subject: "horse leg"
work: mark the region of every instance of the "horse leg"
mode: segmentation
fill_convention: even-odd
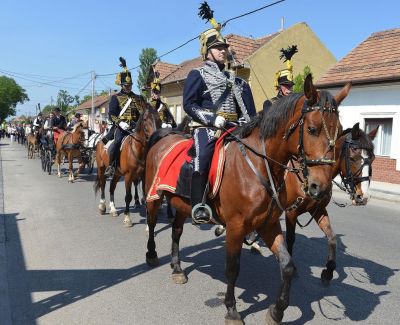
[[[61,153],[59,152],[58,151],[56,155],[57,169],[57,175],[60,179],[61,177],[61,172],[60,168],[61,160]]]
[[[114,198],[114,194],[117,183],[120,176],[116,174],[115,173],[110,183],[110,215],[113,217],[117,217],[118,215],[118,213],[115,207]]]
[[[271,325],[281,324],[284,314],[284,310],[289,306],[289,294],[291,282],[294,273],[294,269],[291,257],[287,249],[279,221],[272,224],[263,225],[258,231],[269,249],[277,257],[281,272],[282,282],[276,302],[269,307],[266,317],[266,324]]]
[[[132,227],[133,225],[132,219],[131,219],[129,210],[131,201],[132,201],[132,195],[131,191],[132,185],[132,175],[129,173],[125,175],[125,187],[126,191],[125,198],[125,205],[126,203],[124,214],[124,218],[123,223],[125,227]]]
[[[169,223],[173,223],[175,218],[170,201],[168,197],[166,197],[167,203],[167,215],[168,221]]]
[[[106,210],[105,190],[106,178],[104,175],[105,169],[104,165],[100,167],[98,167],[98,184],[100,188],[101,192],[101,196],[100,200],[99,205],[98,207],[101,215],[105,214]]]
[[[318,224],[320,228],[324,233],[328,240],[328,256],[326,265],[326,269],[322,270],[321,277],[322,283],[327,286],[333,278],[333,272],[336,268],[336,253],[337,241],[336,236],[331,226],[329,217],[326,208],[323,208],[320,212],[313,215],[314,219]]]
[[[69,172],[69,182],[73,183],[74,181],[73,164],[73,158],[72,151],[71,149],[68,153]]]
[[[296,226],[296,221],[298,216],[295,210],[290,212],[286,212],[285,216],[286,228],[286,239],[287,249],[290,255],[293,259],[293,245],[294,247],[296,232],[295,234]],[[293,262],[293,265],[295,273],[296,274],[297,273],[297,269]]]
[[[147,202],[146,209],[147,219],[147,223],[149,230],[146,257],[146,261],[149,266],[158,266],[159,262],[156,250],[156,246],[154,238],[155,238],[154,232],[155,226],[157,222],[157,212],[161,204],[161,200],[154,200],[156,201]]]
[[[242,229],[238,227],[234,228],[227,224],[226,227],[227,230],[226,235],[226,262],[225,273],[227,280],[227,290],[225,296],[225,305],[227,309],[227,313],[225,316],[225,325],[236,325],[243,324],[240,314],[237,312],[235,296],[234,292],[235,288],[235,284],[239,274],[240,268],[240,258],[243,240],[244,240],[245,234]]]
[[[135,205],[134,203],[135,208],[140,206],[140,204],[138,192],[138,182],[134,182],[134,186],[135,190],[134,199]]]
[[[171,263],[170,265],[172,269],[172,279],[174,283],[179,284],[185,284],[188,280],[188,279],[181,267],[180,262],[179,250],[179,246],[180,238],[182,234],[184,225],[186,218],[186,216],[177,212],[172,225],[172,236],[171,259]]]

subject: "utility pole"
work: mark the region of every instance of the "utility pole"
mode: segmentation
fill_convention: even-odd
[[[53,106],[53,97],[51,95],[51,106]]]
[[[95,96],[95,82],[96,76],[95,71],[92,71],[92,95],[91,108],[91,112],[90,117],[91,115],[90,123],[91,129],[94,129],[95,123],[94,124],[95,114],[94,98]]]

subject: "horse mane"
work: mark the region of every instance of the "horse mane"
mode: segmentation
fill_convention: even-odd
[[[78,128],[79,127],[83,127],[83,122],[81,121],[77,123],[73,126],[72,133],[75,133]]]
[[[158,114],[158,113],[150,104],[146,103],[146,107],[145,107],[143,112],[140,115],[135,127],[135,132],[139,132],[142,128],[143,127],[144,115],[145,111],[147,110],[153,115]]]

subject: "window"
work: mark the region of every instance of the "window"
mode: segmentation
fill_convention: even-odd
[[[373,142],[375,147],[374,151],[376,155],[386,156],[390,156],[390,152],[392,135],[392,122],[393,124],[392,118],[383,118],[381,119],[365,119],[365,129],[367,133],[368,133],[379,125],[379,128],[376,136]]]

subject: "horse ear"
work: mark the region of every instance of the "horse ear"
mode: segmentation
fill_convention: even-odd
[[[378,129],[379,129],[379,124],[376,128],[371,131],[370,132],[368,135],[371,140],[374,140],[375,136],[376,137]]]
[[[305,79],[304,84],[304,92],[305,96],[307,99],[310,106],[311,106],[316,103],[318,98],[318,94],[316,89],[313,84],[312,79],[312,74],[308,74]]]
[[[359,123],[356,123],[353,127],[351,131],[352,139],[354,140],[358,140],[361,136],[361,131],[359,127]]]
[[[347,96],[349,92],[352,85],[351,82],[348,82],[340,91],[335,97],[335,100],[337,104],[338,107],[341,103]]]

